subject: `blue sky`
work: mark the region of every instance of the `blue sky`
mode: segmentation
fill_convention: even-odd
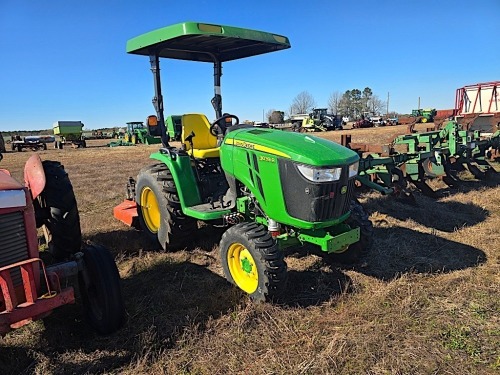
[[[330,93],[369,87],[384,101],[390,92],[390,109],[404,114],[417,107],[420,96],[421,107],[453,108],[456,89],[465,85],[500,80],[500,0],[463,0],[340,1],[336,0],[284,1],[266,0],[241,1],[99,0],[0,0],[0,130],[48,129],[56,120],[82,120],[88,129],[123,125],[126,121],[141,121],[154,112],[152,104],[153,82],[147,57],[125,54],[126,40],[148,31],[182,21],[195,21],[223,24],[272,32],[289,36],[292,49],[226,63],[223,67],[222,90],[224,111],[236,114],[240,119],[262,120],[262,113],[274,108],[286,111],[296,95],[303,91],[310,92],[319,107],[326,106]],[[209,101],[213,95],[213,69],[212,64],[162,60],[162,77],[166,114],[201,112],[213,119],[214,113]]]

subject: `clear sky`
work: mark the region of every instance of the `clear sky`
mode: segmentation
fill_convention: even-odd
[[[404,114],[417,107],[419,96],[423,107],[443,109],[453,108],[456,89],[468,84],[500,80],[500,0],[368,0],[348,1],[330,0],[288,1],[266,0],[239,1],[167,0],[0,0],[0,130],[49,129],[56,120],[81,120],[88,129],[123,125],[126,121],[142,121],[155,110],[152,105],[153,83],[148,57],[125,54],[125,46],[128,39],[157,28],[184,21],[215,23],[267,31],[289,36],[292,49],[226,63],[223,67],[222,90],[224,111],[238,115],[241,120],[262,120],[262,114],[272,108],[286,111],[297,94],[306,90],[313,96],[318,107],[326,107],[330,93],[369,87],[384,101],[390,92],[390,109]],[[169,60],[163,60],[161,65],[166,115],[193,112],[205,112],[210,119],[215,116],[209,100],[213,97],[213,68],[211,64]]]

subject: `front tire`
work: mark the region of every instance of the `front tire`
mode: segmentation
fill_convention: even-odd
[[[125,311],[120,282],[120,276],[114,260],[111,254],[105,247],[99,245],[91,244],[84,247],[83,252],[84,269],[79,274],[79,283],[85,318],[96,331],[101,334],[109,334],[119,329],[123,324],[125,320]]]
[[[287,267],[283,253],[279,248],[277,242],[269,233],[264,226],[252,222],[238,224],[228,229],[223,235],[220,244],[220,249],[222,265],[226,279],[248,294],[253,301],[260,302],[270,301],[278,297],[285,287],[287,276]]]
[[[38,226],[44,226],[44,230],[49,250],[53,257],[58,261],[66,259],[77,252],[81,250],[81,233],[80,222],[77,204],[72,185],[66,172],[63,165],[59,162],[46,160],[42,162],[47,184],[37,199],[36,216],[41,219],[37,220]]]
[[[165,250],[175,250],[183,247],[193,235],[197,229],[197,221],[194,219],[183,214],[176,187],[171,172],[165,164],[156,164],[143,168],[139,173],[136,185],[136,199],[138,210],[138,214],[140,225],[147,237],[154,243],[159,245]]]
[[[373,227],[372,223],[369,219],[369,215],[365,211],[361,204],[356,199],[352,199],[350,205],[350,209],[351,213],[350,217],[345,222],[352,228],[360,227],[360,239],[358,242],[351,245],[343,252],[329,254],[333,261],[345,264],[352,264],[357,263],[362,256],[370,249],[373,244]]]

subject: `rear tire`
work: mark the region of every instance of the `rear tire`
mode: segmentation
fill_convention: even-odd
[[[99,245],[92,244],[84,246],[83,253],[84,269],[80,272],[78,277],[85,318],[96,331],[101,334],[109,334],[121,328],[125,320],[125,311],[120,282],[120,276],[114,260],[111,254],[105,247]]]
[[[287,274],[287,267],[283,253],[279,248],[277,243],[264,226],[252,222],[238,224],[228,229],[223,235],[220,244],[221,261],[225,276],[228,281],[247,293],[253,301],[260,302],[270,301],[279,296],[286,286]]]
[[[42,163],[46,179],[46,183],[45,187],[37,199],[37,204],[35,209],[40,209],[36,216],[41,218],[40,226],[45,226],[44,231],[46,238],[49,251],[57,261],[63,260],[81,250],[81,233],[80,222],[77,204],[72,185],[66,172],[63,165],[58,162],[45,160]]]
[[[365,211],[361,204],[356,199],[352,199],[350,205],[351,215],[345,222],[352,228],[360,227],[360,239],[358,242],[351,245],[344,251],[339,253],[333,253],[329,255],[333,261],[345,264],[353,264],[359,261],[360,258],[370,249],[373,244],[373,227],[372,223],[369,219],[369,215]]]
[[[187,216],[183,214],[176,187],[171,173],[165,164],[156,164],[143,168],[139,173],[136,185],[136,196],[137,208],[140,225],[147,237],[154,243],[159,245],[165,250],[176,250],[184,247],[187,242],[193,236],[197,229],[197,221],[193,218]]]

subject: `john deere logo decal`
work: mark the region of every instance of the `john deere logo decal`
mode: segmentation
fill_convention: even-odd
[[[341,189],[341,194],[345,194],[347,191],[347,186],[343,186]]]

